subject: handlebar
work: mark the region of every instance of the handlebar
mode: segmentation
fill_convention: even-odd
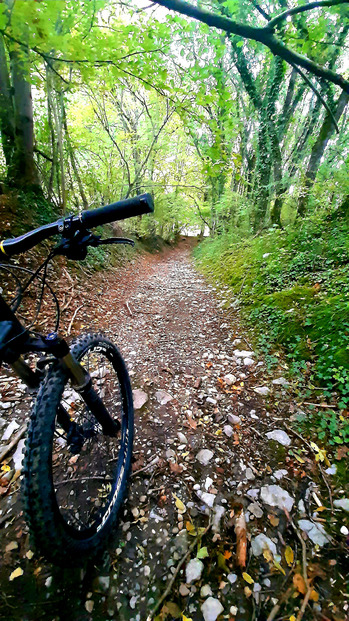
[[[96,209],[83,211],[78,215],[69,216],[58,220],[50,224],[45,225],[18,237],[1,241],[0,246],[1,252],[8,257],[24,252],[32,248],[44,240],[58,234],[67,235],[69,236],[81,229],[93,228],[97,226],[132,217],[148,213],[154,212],[154,204],[152,196],[148,193],[131,198],[119,201]]]

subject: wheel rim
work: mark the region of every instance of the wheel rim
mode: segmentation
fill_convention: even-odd
[[[67,529],[74,533],[74,537],[86,538],[102,528],[118,500],[120,489],[127,470],[126,465],[128,450],[128,409],[127,396],[117,374],[115,357],[112,350],[98,343],[95,347],[90,347],[79,356],[80,362],[90,374],[94,388],[102,399],[110,415],[121,423],[121,431],[116,438],[104,435],[101,426],[85,405],[79,393],[69,384],[65,385],[60,403],[76,425],[72,440],[72,433],[67,434],[59,424],[56,417],[52,451],[52,481],[59,513]]]

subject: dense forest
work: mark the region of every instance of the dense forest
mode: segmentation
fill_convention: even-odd
[[[0,4],[0,121],[2,152],[0,157],[2,233],[8,235],[52,218],[148,191],[155,197],[155,217],[141,217],[130,225],[138,236],[157,234],[171,241],[190,228],[201,237],[209,236],[195,253],[204,271],[231,286],[235,306],[255,329],[259,344],[272,364],[274,345],[284,347],[290,368],[302,378],[309,376],[340,395],[343,409],[349,397],[349,312],[346,294],[349,288],[348,269],[349,160],[348,1],[326,0],[306,4],[267,0],[261,5],[253,0],[200,3],[198,7],[176,0],[160,0],[156,3],[70,0],[2,0]],[[337,442],[344,442],[343,424],[334,433]]]

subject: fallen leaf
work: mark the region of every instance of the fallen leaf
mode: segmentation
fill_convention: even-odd
[[[198,551],[197,556],[198,559],[203,559],[208,557],[209,556],[208,552],[207,547],[203,547]]]
[[[171,472],[175,473],[176,474],[180,474],[183,470],[183,466],[182,466],[176,462],[171,462],[170,460],[169,465],[170,463],[170,468]]]
[[[33,558],[34,554],[35,553],[31,550],[28,550],[25,556],[26,556],[27,559],[30,560]]]
[[[243,579],[250,584],[253,584],[254,582],[253,578],[248,574],[248,573],[244,572],[242,574]]]
[[[285,550],[285,559],[288,565],[291,566],[293,563],[294,557],[294,553],[291,547],[289,546],[287,546]]]
[[[298,592],[304,595],[305,595],[306,591],[306,585],[304,579],[300,574],[296,573],[293,577],[293,582],[294,586]]]
[[[182,621],[192,621],[192,618],[190,618],[186,617],[183,613],[182,617]]]
[[[14,570],[11,574],[9,578],[9,581],[13,581],[14,579],[23,575],[23,569],[19,567],[18,568]]]
[[[277,517],[273,515],[268,515],[270,522],[272,525],[272,526],[276,527],[278,526],[280,521]]]
[[[175,504],[179,512],[180,513],[184,513],[186,512],[186,508],[184,504],[176,495],[177,494],[172,493],[172,495],[175,500]]]
[[[319,595],[315,589],[312,589],[311,593],[310,594],[310,600],[315,601],[313,602],[317,602],[319,599]]]
[[[274,558],[273,563],[274,567],[284,575],[286,575],[286,573],[284,569],[282,567],[279,562],[277,562]]]
[[[162,611],[164,613],[170,614],[172,617],[176,618],[180,618],[182,617],[182,613],[179,607],[176,603],[172,602],[168,602],[163,606]]]
[[[266,546],[263,551],[263,556],[267,562],[273,562],[273,555],[271,551]]]
[[[248,598],[252,595],[252,591],[249,587],[245,586],[247,587],[244,587],[244,592],[246,597]]]
[[[242,568],[246,567],[247,553],[247,530],[245,518],[243,508],[235,520],[235,524],[234,528],[236,536],[237,543],[236,550],[236,561],[238,566]]]
[[[18,543],[16,541],[12,541],[5,547],[5,551],[8,552],[12,551],[13,550],[18,548]]]
[[[233,553],[228,550],[227,549],[224,553],[224,557],[227,561],[228,560],[231,558],[232,554]]]
[[[94,607],[94,603],[93,600],[87,600],[85,603],[85,609],[90,613],[92,612]]]

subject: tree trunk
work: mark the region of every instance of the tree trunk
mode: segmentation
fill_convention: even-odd
[[[7,170],[7,177],[11,179],[14,173],[12,169],[13,167],[13,160],[15,149],[15,123],[13,103],[11,95],[11,86],[5,47],[2,35],[0,35],[0,127],[2,144]]]
[[[332,118],[328,112],[327,112],[318,137],[313,147],[305,176],[305,180],[299,201],[298,210],[298,216],[303,217],[305,214],[310,192],[315,180],[324,153],[328,143],[335,131],[335,127]],[[349,100],[349,95],[343,91],[337,101],[336,111],[333,113],[337,123],[340,118]]]
[[[30,85],[26,78],[28,63],[28,51],[21,49],[20,52],[17,50],[11,50],[10,54],[15,114],[15,142],[16,148],[14,156],[13,167],[14,173],[10,183],[16,187],[29,187],[36,190],[40,189],[40,184],[34,158],[34,135],[33,112],[31,89]]]

